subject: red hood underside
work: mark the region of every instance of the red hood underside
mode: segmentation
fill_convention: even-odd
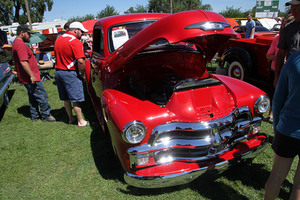
[[[204,22],[216,22],[229,23],[222,15],[208,11],[196,10],[182,12],[169,15],[155,22],[146,28],[142,30],[130,39],[122,46],[114,52],[108,62],[108,66],[110,66],[109,72],[114,72],[124,65],[127,61],[150,45],[160,40],[167,40],[171,44],[182,42],[187,42],[195,44],[203,53],[206,57],[207,61],[211,59],[220,47],[222,45],[231,37],[235,37],[237,35],[230,26],[219,30],[209,30],[205,31],[199,28],[187,29],[185,28],[191,25]]]

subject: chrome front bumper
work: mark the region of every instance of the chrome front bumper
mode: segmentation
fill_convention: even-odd
[[[192,123],[178,122],[162,124],[154,128],[146,144],[129,148],[127,152],[130,160],[130,168],[134,171],[142,170],[144,168],[149,168],[170,163],[199,163],[199,169],[184,172],[177,174],[158,176],[152,177],[147,175],[139,176],[135,174],[125,173],[125,181],[129,184],[138,187],[154,188],[171,186],[188,183],[198,177],[208,169],[212,168],[217,169],[223,168],[228,164],[229,160],[217,160],[219,156],[224,155],[238,144],[256,137],[259,133],[261,122],[261,117],[253,118],[251,110],[247,107],[238,107],[229,115],[219,119],[207,122],[196,122]],[[259,146],[248,149],[245,154],[251,154],[261,148],[259,144]],[[206,166],[205,161],[212,161],[212,166]],[[227,158],[230,160],[238,159],[245,156],[243,155],[236,158]]]
[[[266,148],[267,141],[267,137],[265,134],[266,138],[263,143],[259,146],[247,152],[240,156],[236,157],[233,159],[217,163],[213,165],[207,166],[194,170],[170,175],[160,176],[154,176],[150,177],[140,176],[130,173],[126,172],[124,175],[124,179],[127,184],[140,188],[159,188],[168,187],[186,184],[191,182],[206,172],[210,170],[217,170],[218,172],[222,172],[228,168],[232,162],[246,159],[255,157]]]

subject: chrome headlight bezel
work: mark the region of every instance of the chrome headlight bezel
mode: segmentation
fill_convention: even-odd
[[[270,107],[270,98],[266,95],[261,95],[257,100],[255,103],[254,108],[256,113],[257,112],[258,114],[262,114],[266,112],[267,112],[267,111]]]
[[[144,124],[140,121],[132,121],[125,125],[122,131],[122,137],[124,141],[131,144],[135,144],[139,143],[145,138],[147,130]]]

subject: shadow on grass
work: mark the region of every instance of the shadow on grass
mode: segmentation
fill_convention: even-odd
[[[105,137],[101,131],[99,131],[100,129],[100,125],[93,127],[93,131],[92,131],[90,139],[92,152],[95,164],[101,176],[105,179],[110,180],[110,179],[117,180],[124,182],[123,177],[123,171],[121,166],[115,155],[110,141],[108,137]]]
[[[63,122],[67,124],[68,124],[69,121],[68,118],[66,111],[64,107],[59,108],[61,109],[57,109],[51,110],[51,114],[56,118],[56,121]]]
[[[240,199],[238,200],[248,199],[247,197],[241,194],[233,188],[227,185],[222,182],[218,181],[218,178],[222,177],[222,175],[217,173],[218,172],[209,172],[211,173],[206,173],[201,176],[190,184],[190,188],[196,191],[204,197],[214,200],[225,199]]]
[[[29,105],[27,106],[22,106],[18,108],[17,109],[18,113],[23,115],[23,116],[27,118],[31,118],[30,111],[30,106]]]
[[[183,190],[189,187],[189,185],[187,184],[183,185],[182,185],[165,188],[155,188],[157,189],[151,188],[148,189],[144,188],[139,188],[128,185],[126,189],[128,190],[119,189],[121,190],[119,191],[125,194],[128,194],[138,196],[151,196],[155,197],[155,196],[168,193],[172,193],[178,191]]]
[[[274,137],[274,136],[269,135],[268,137],[268,141],[271,145],[272,144]]]
[[[94,160],[96,166],[101,176],[105,179],[109,179],[118,180],[124,183],[123,176],[123,171],[118,159],[116,157],[113,150],[109,136],[104,136],[102,129],[99,124],[91,101],[89,95],[85,89],[85,101],[82,105],[82,111],[85,118],[87,120],[90,122],[92,130],[93,130],[90,136],[90,141],[92,153]]]
[[[241,194],[233,188],[220,182],[216,182],[217,179],[223,177],[233,182],[237,181],[241,181],[241,186],[246,186],[254,188],[255,190],[259,190],[264,189],[265,184],[270,174],[270,172],[264,169],[262,164],[258,164],[246,162],[242,162],[227,168],[229,169],[220,174],[214,173],[216,174],[205,174],[194,181],[190,184],[192,188],[200,193],[201,195],[213,200],[222,199],[248,199],[247,197]],[[279,196],[282,199],[288,199],[289,193],[281,189]],[[289,181],[285,180],[282,186],[290,188],[293,186]],[[213,192],[217,190],[219,192]]]
[[[62,108],[58,109],[51,110],[51,114],[56,118],[56,122],[57,120],[59,123],[59,121],[63,122],[68,123],[68,118],[65,110],[63,106]],[[29,106],[24,106],[17,108],[18,113],[23,115],[23,116],[27,118],[31,118],[30,111],[30,106],[28,105]]]

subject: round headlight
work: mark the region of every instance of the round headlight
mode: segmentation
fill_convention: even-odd
[[[136,144],[141,142],[144,138],[146,134],[146,128],[142,122],[138,121],[131,121],[123,128],[122,135],[123,139],[127,142],[132,144]]]
[[[256,112],[259,114],[265,113],[269,108],[270,106],[270,100],[268,96],[266,95],[261,95],[257,100],[255,103],[254,107]]]

